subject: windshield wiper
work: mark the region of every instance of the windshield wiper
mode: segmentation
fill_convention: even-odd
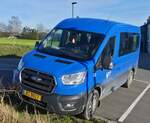
[[[51,55],[60,57],[73,59],[78,60],[84,60],[84,58],[80,56],[67,51],[64,49],[65,50],[61,49],[57,49],[51,48],[50,47],[48,48],[38,49],[39,52],[45,53]]]
[[[84,59],[84,57],[79,54],[72,53],[72,50],[63,48],[62,48],[58,50],[69,56],[70,57],[75,57],[79,59]]]

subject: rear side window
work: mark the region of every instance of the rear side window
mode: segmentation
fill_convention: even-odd
[[[119,56],[122,56],[130,53],[135,52],[138,47],[139,43],[139,35],[136,33],[121,33],[120,38],[120,43]]]

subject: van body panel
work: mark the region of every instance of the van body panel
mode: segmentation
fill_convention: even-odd
[[[139,34],[139,37],[140,37],[140,32],[139,28],[133,26],[133,27],[126,25],[121,25],[117,24],[119,25],[114,25],[108,32],[106,37],[94,58],[95,58],[95,61],[98,61],[99,57],[101,54],[103,50],[107,43],[108,39],[112,36],[116,36],[116,42],[115,47],[114,56],[112,60],[112,61],[114,64],[114,68],[111,70],[103,69],[99,69],[101,70],[96,71],[96,85],[101,86],[102,88],[102,98],[111,93],[121,86],[127,81],[128,75],[130,70],[135,69],[137,68],[139,56],[140,48],[140,44],[139,45],[136,51],[132,53],[120,57],[119,55],[120,41],[120,33],[123,32],[128,32],[135,33]],[[140,43],[140,40],[139,38],[139,42]]]
[[[80,62],[72,60],[62,58],[54,56],[52,56],[40,53],[34,50],[33,50],[23,57],[24,64],[24,68],[28,68],[39,71],[45,73],[47,73],[54,76],[56,80],[56,87],[55,87],[53,92],[62,95],[73,95],[82,93],[86,93],[87,89],[86,88],[86,84],[82,84],[74,86],[67,86],[62,83],[61,79],[62,75],[71,74],[76,72],[85,71],[86,71],[85,65],[84,67]],[[60,63],[55,60],[60,60],[69,61],[70,63],[71,64]],[[40,54],[47,57],[43,58],[39,58],[33,55],[36,54]],[[42,64],[42,67],[38,67],[41,66]],[[86,79],[85,81],[87,81]]]
[[[97,19],[80,18],[79,18],[75,19],[67,19],[61,22],[57,25],[56,24],[56,28],[70,29],[75,30],[85,31],[90,32],[99,33],[106,34],[109,29],[114,25],[116,24],[115,22],[103,20]]]
[[[21,87],[19,92],[20,98],[29,103],[34,104],[36,103],[37,106],[44,107],[40,105],[46,104],[46,107],[44,109],[58,113],[64,114],[68,113],[73,114],[77,114],[81,113],[84,109],[89,95],[96,87],[100,87],[100,99],[101,99],[116,90],[120,87],[127,81],[128,77],[129,71],[133,70],[137,68],[139,56],[140,48],[140,38],[141,40],[140,28],[135,26],[106,20],[82,18],[71,19],[67,19],[61,22],[54,27],[54,32],[49,33],[53,33],[59,29],[64,29],[59,32],[66,30],[65,35],[69,34],[73,31],[81,35],[84,34],[84,36],[90,35],[90,33],[103,34],[104,38],[99,46],[95,50],[95,54],[88,59],[84,60],[72,59],[69,57],[63,57],[63,52],[60,53],[61,56],[57,56],[39,51],[39,50],[35,49],[23,56],[20,62],[21,68],[18,66],[14,76],[14,81],[20,81]],[[37,75],[35,76],[30,76],[36,80],[41,79],[36,77],[41,73],[45,73],[45,74],[53,77],[55,84],[53,90],[49,93],[44,92],[39,89],[23,84],[21,79],[22,71],[27,68],[36,71]],[[124,55],[120,56],[121,33],[134,33],[139,36],[139,40],[137,48],[134,52]],[[105,67],[102,64],[101,67],[97,68],[97,65],[102,58],[104,51],[111,40],[113,36],[114,45],[113,54],[111,58],[112,67],[110,69]],[[83,82],[79,84],[69,85],[65,85],[62,81],[62,75],[69,75],[80,72],[86,72],[85,78]],[[23,95],[24,90],[28,90],[35,93],[39,94],[43,97],[41,102],[37,102],[37,101]],[[39,44],[43,43],[44,39]],[[45,38],[46,38],[50,35],[48,34]],[[59,50],[60,47],[56,48]]]
[[[107,34],[107,36],[103,42],[103,43],[99,49],[99,51],[97,53],[95,57],[95,60],[99,61],[97,60],[100,58],[101,54],[104,49],[104,48],[108,42],[110,38],[110,37],[114,36],[116,37],[115,48],[114,52],[114,56],[112,60],[112,61],[115,65],[112,70],[104,69],[98,69],[96,72],[96,85],[98,85],[102,87],[102,93],[101,95],[102,97],[109,94],[110,93],[114,90],[114,88],[118,87],[119,86],[115,86],[115,83],[119,82],[118,77],[119,70],[117,64],[116,65],[117,51],[117,44],[118,36],[116,32],[115,26],[109,30]]]

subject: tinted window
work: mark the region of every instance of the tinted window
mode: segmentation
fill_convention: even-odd
[[[106,57],[111,57],[112,58],[114,54],[115,47],[115,43],[116,39],[115,36],[113,37],[111,37],[105,47],[98,62],[96,66],[98,68],[102,66],[103,62],[104,62]]]
[[[47,35],[47,36],[41,43],[41,44],[38,49],[41,53],[42,52],[52,55],[63,57],[67,58],[84,60],[89,59],[95,54],[98,48],[101,44],[105,36],[102,34],[93,33],[89,32],[75,30],[59,29],[53,29],[51,33]]]
[[[133,52],[136,51],[137,47],[138,49],[139,39],[139,35],[135,33],[121,33],[120,38],[120,45],[119,56],[122,56]]]
[[[114,52],[115,42],[115,37],[111,37],[108,42],[104,49],[103,53],[102,54],[103,57],[108,56],[113,56]]]

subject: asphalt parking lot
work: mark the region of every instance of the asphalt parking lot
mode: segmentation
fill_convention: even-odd
[[[149,123],[150,121],[150,55],[144,54],[143,53],[140,57],[139,64],[139,68],[137,72],[136,76],[133,82],[133,83],[129,89],[123,88],[118,89],[117,91],[107,97],[102,100],[100,108],[97,108],[97,110],[95,114],[95,117],[99,118],[103,117],[102,118],[110,119],[109,120],[114,122],[133,123]],[[0,58],[0,87],[7,86],[11,82],[13,70],[16,68],[19,60],[15,59],[8,59]]]

